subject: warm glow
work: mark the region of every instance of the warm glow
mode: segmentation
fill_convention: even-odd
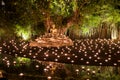
[[[23,38],[23,40],[27,40],[31,38],[31,33],[32,35],[31,30],[31,26],[30,25],[25,27],[18,25],[16,25],[16,32],[18,36]]]
[[[51,29],[53,30],[49,33],[47,33],[41,37],[39,37],[36,39],[34,40],[36,41],[31,41],[30,44],[30,46],[35,47],[35,46],[40,47],[57,47],[68,46],[72,46],[73,44],[72,40],[66,36],[62,34],[57,33],[55,27],[54,29]],[[54,30],[55,29],[55,32]]]

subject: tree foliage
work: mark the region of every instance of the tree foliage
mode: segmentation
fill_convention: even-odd
[[[78,27],[79,30],[81,28],[79,27],[84,27],[89,29],[89,28],[93,27],[97,27],[100,23],[101,22],[105,22],[118,23],[120,20],[119,15],[120,17],[120,1],[118,0],[80,0],[3,0],[4,2],[4,6],[2,3],[0,6],[1,6],[0,11],[0,21],[1,19],[0,26],[2,31],[3,29],[3,32],[7,32],[6,31],[10,33],[14,32],[16,25],[25,26],[22,28],[24,28],[30,25],[31,27],[32,25],[31,29],[34,29],[33,27],[37,27],[35,29],[40,29],[38,28],[42,26],[36,26],[40,23],[44,23],[44,28],[46,25],[46,21],[49,17],[52,22],[53,22],[58,26],[62,26],[67,27],[68,23],[72,23],[71,26],[74,25]]]

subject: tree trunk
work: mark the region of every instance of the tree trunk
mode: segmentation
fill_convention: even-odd
[[[60,28],[60,29],[58,29],[58,31],[60,34],[64,34],[69,29],[70,26],[72,26],[72,25],[77,23],[78,24],[79,21],[81,19],[79,18],[81,15],[80,15],[80,10],[78,9],[78,4],[77,3],[78,0],[75,0],[75,9],[73,10],[73,16],[70,17],[69,20],[68,19],[66,25],[64,25],[65,26]],[[51,18],[49,13],[46,13],[45,27],[46,27],[46,31],[49,32],[50,27],[51,28],[51,26],[56,23],[53,23],[53,20]],[[87,1],[84,2],[84,3],[79,7],[82,8]],[[57,18],[56,18],[57,19]],[[57,20],[56,20],[57,21]],[[62,24],[63,25],[63,24]],[[61,25],[60,26],[61,26]]]

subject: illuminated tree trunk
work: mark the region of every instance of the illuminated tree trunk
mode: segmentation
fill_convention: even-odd
[[[120,39],[120,26],[118,26],[118,39]]]
[[[114,23],[111,25],[111,39],[117,39],[118,33],[117,28]]]
[[[46,13],[45,17],[46,16],[44,23],[46,30],[47,34],[48,33],[53,23],[52,18],[51,20],[50,14]]]
[[[102,23],[102,24],[99,29],[99,38],[103,38],[101,39],[106,38],[107,38],[107,27],[106,23]]]

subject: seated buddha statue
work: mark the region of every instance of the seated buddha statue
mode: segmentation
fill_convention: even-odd
[[[50,35],[51,33],[52,37],[56,38],[54,37],[57,37],[57,28],[56,30],[55,25],[52,25],[52,28],[50,30]]]
[[[56,30],[55,25],[52,25],[52,29],[51,27],[50,32],[52,34],[56,34],[57,32],[57,28]]]

